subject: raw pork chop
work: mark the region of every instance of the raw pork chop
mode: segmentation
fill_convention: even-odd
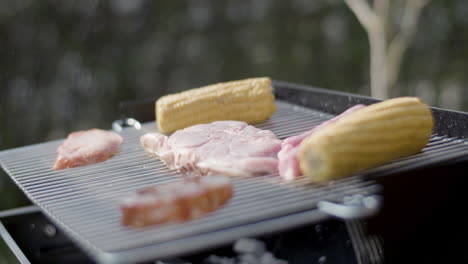
[[[156,133],[145,134],[141,138],[141,142],[146,152],[159,158],[170,168],[179,170],[183,173],[192,172],[199,175],[216,174],[222,174],[232,176],[250,176],[277,172],[278,163],[277,154],[281,147],[281,141],[270,130],[262,130],[238,121],[219,121],[214,123],[196,125],[177,131],[169,137]]]
[[[68,135],[67,139],[57,148],[58,156],[52,169],[57,170],[74,167],[105,161],[106,160],[115,154],[120,150],[120,146],[123,141],[122,137],[116,133],[98,129],[90,129],[92,130],[74,132]]]
[[[329,120],[324,122],[317,126],[307,131],[295,136],[292,136],[283,140],[282,144],[281,149],[278,154],[279,163],[278,170],[281,177],[286,180],[292,180],[301,175],[302,175],[300,168],[298,159],[299,147],[302,141],[316,131],[321,128],[327,125],[335,122],[342,117],[366,106],[364,105],[355,105],[347,110],[341,114]]]
[[[173,182],[157,186],[144,189],[123,198],[120,202],[120,206],[122,214],[122,224],[138,227],[177,221],[182,221],[197,218],[207,213],[215,210],[225,203],[231,198],[233,193],[232,186],[230,179],[226,176],[213,175],[204,177],[189,177]]]

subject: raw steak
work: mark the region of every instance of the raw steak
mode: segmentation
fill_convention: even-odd
[[[238,121],[220,121],[207,124],[196,125],[177,131],[169,137],[158,133],[151,133],[141,136],[141,142],[146,152],[159,158],[171,169],[179,169],[182,173],[191,172],[199,175],[218,174],[233,176],[250,176],[277,172],[278,163],[277,154],[281,147],[281,141],[270,130],[262,130]]]
[[[68,135],[67,139],[57,148],[58,156],[53,167],[54,170],[58,170],[85,165],[93,163],[101,162],[106,160],[115,154],[120,150],[120,146],[123,141],[122,137],[116,133],[98,129],[90,129],[92,130],[74,132]]]
[[[122,224],[138,227],[193,219],[215,210],[225,203],[231,198],[233,193],[232,186],[229,177],[225,176],[214,175],[203,177],[189,177],[169,183],[140,190],[125,197],[120,202],[120,206],[122,214]]]

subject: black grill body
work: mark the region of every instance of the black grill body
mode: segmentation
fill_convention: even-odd
[[[372,175],[383,187],[384,204],[381,211],[377,216],[367,220],[368,231],[370,235],[377,235],[383,238],[386,263],[468,263],[468,218],[464,210],[467,201],[468,171],[468,156],[465,146],[458,154],[445,160],[429,163],[416,168],[388,174]],[[367,97],[316,89],[311,90],[304,86],[281,82],[277,82],[276,87],[294,87],[294,89],[277,90],[277,98],[287,98],[305,106],[335,114],[339,114],[348,108],[356,104],[368,104],[378,102],[379,100]],[[434,133],[440,135],[462,139],[468,138],[468,113],[436,108],[432,108],[435,121]]]
[[[335,220],[328,220],[319,224],[302,226],[280,233],[256,237],[266,243],[267,249],[277,257],[296,264],[325,263],[348,264],[358,264],[350,236],[343,221]],[[0,221],[21,251],[13,253],[24,256],[26,260],[20,263],[56,263],[91,264],[96,263],[90,258],[51,222],[36,206],[31,206],[12,211],[7,215],[0,216]],[[186,263],[203,263],[209,256],[214,255],[232,258],[237,256],[230,245],[213,248],[192,254],[181,254],[177,257],[161,259],[163,263],[175,264]],[[155,263],[157,259],[140,263]],[[21,256],[16,257],[21,262]]]

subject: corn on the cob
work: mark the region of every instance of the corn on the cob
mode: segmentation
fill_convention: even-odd
[[[215,84],[161,97],[156,102],[156,118],[159,128],[162,133],[171,133],[179,129],[198,124],[204,123],[208,123],[221,120],[234,120],[243,121],[250,124],[254,124],[268,119],[275,112],[275,100],[272,90],[271,79],[266,77],[261,78],[254,78]]]
[[[430,109],[417,98],[413,97],[401,97],[374,104],[361,109],[316,132],[302,142],[300,148],[299,159],[302,172],[313,182],[319,182],[348,176],[361,170],[373,167],[390,161],[399,158],[419,152],[429,141],[433,126],[433,118]]]

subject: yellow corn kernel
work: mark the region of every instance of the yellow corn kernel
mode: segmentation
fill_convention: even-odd
[[[406,156],[419,152],[428,142],[432,133],[433,125],[433,119],[430,108],[421,102],[420,98],[410,97],[401,97],[377,103],[361,109],[316,132],[301,143],[299,155],[300,166],[303,173],[312,182],[320,182],[348,176],[361,170],[369,168]]]
[[[164,96],[158,99],[155,105],[156,111],[156,119],[161,133],[170,133],[193,125],[223,120],[234,120],[243,121],[250,124],[258,123],[267,119],[273,114],[276,109],[274,96],[270,78],[265,77],[261,78],[254,78],[215,84],[178,93]]]

